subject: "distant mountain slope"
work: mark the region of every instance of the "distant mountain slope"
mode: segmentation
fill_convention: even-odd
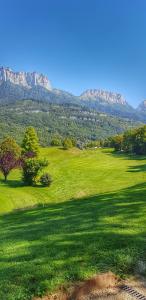
[[[95,111],[79,105],[70,103],[58,104],[59,103],[53,104],[47,102],[32,100],[25,100],[21,101],[17,101],[12,103],[0,105],[0,139],[7,135],[11,135],[15,137],[20,143],[26,126],[34,126],[38,132],[42,145],[48,145],[53,135],[59,135],[63,137],[67,136],[71,136],[78,140],[83,142],[89,140],[101,139],[106,137],[120,133],[129,128],[135,127],[140,125],[140,123],[129,120],[118,118],[112,117],[103,113],[99,113]]]
[[[139,105],[137,109],[137,113],[141,116],[141,120],[145,123],[146,123],[146,100],[142,101]]]
[[[141,102],[137,109],[139,112],[146,112],[146,100],[142,101],[144,102]]]
[[[86,106],[90,108],[95,109],[100,112],[104,112],[109,114],[111,115],[118,116],[126,118],[130,118],[138,120],[141,119],[139,115],[127,102],[121,94],[109,92],[110,91],[106,91],[94,89],[90,89],[81,94],[80,98]]]
[[[55,89],[50,90],[50,91],[40,86],[34,86],[33,88],[29,88],[19,85],[14,84],[10,82],[3,82],[0,86],[0,103],[7,103],[14,102],[18,100],[24,100],[29,99],[41,101],[46,101],[50,103],[60,103],[58,104],[67,103],[79,103],[79,99],[71,94],[67,92]]]
[[[43,101],[47,101],[48,103],[59,104],[68,104],[68,103],[85,107],[96,110],[98,112],[105,113],[113,116],[132,119],[133,120],[146,122],[145,113],[143,113],[143,108],[140,106],[137,110],[130,106],[121,94],[97,89],[90,89],[84,92],[79,96],[75,96],[68,92],[57,89],[52,88],[50,81],[45,75],[34,72],[33,73],[27,72],[15,72],[8,68],[0,67],[0,103],[7,103],[14,102],[18,100],[25,100],[29,99]]]

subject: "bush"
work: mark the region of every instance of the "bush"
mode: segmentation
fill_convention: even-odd
[[[73,144],[71,139],[70,138],[66,138],[63,142],[63,148],[66,150],[73,147]]]
[[[39,160],[35,158],[31,158],[24,160],[23,165],[23,178],[22,178],[24,183],[28,185],[32,185],[37,183],[36,182],[38,177],[39,172],[45,167],[49,164],[48,163],[46,160]]]
[[[61,146],[62,145],[62,141],[60,137],[53,137],[51,141],[51,146]]]
[[[50,186],[52,182],[52,179],[50,175],[51,174],[45,173],[40,177],[40,182],[42,185],[43,186],[48,187],[46,186]]]

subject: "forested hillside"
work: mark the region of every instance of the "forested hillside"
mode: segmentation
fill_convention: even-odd
[[[68,136],[73,137],[77,140],[83,142],[88,140],[92,140],[103,139],[109,136],[117,134],[122,132],[129,128],[135,127],[140,125],[140,123],[132,121],[132,120],[117,118],[82,107],[79,105],[69,104],[53,104],[45,102],[33,100],[23,100],[13,103],[5,104],[0,106],[0,139],[7,135],[11,135],[19,142],[21,142],[23,133],[25,128],[30,125],[35,127],[37,131],[42,145],[49,145],[51,140],[54,136],[58,135],[62,137]]]

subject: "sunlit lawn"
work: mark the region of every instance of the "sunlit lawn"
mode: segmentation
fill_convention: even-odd
[[[14,171],[11,175],[7,184],[3,183],[1,175],[0,190],[0,238],[1,243],[0,252],[0,300],[18,300],[31,298],[33,294],[40,294],[46,290],[54,290],[60,285],[85,278],[98,272],[111,270],[123,276],[137,272],[138,262],[146,260],[146,163],[146,159],[142,157],[135,157],[115,154],[108,150],[86,150],[82,151],[74,149],[68,151],[52,148],[42,149],[42,156],[47,157],[50,163],[47,169],[54,179],[51,188],[33,187],[26,187],[22,186],[20,171]],[[32,209],[14,211],[12,210],[35,205]]]

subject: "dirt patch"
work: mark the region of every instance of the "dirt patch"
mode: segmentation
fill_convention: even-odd
[[[75,194],[75,198],[81,198],[86,196],[87,194],[87,192],[82,190],[81,190]]]
[[[136,299],[136,298],[125,291],[121,288],[122,284],[127,285],[132,288],[146,297],[146,283],[145,279],[142,278],[126,280],[127,281],[122,281],[114,274],[110,272],[103,274],[97,275],[88,280],[85,281],[77,284],[72,287],[70,287],[67,291],[63,288],[61,289],[57,292],[53,294],[46,296],[42,298],[35,298],[32,300],[132,300]]]
[[[108,273],[97,275],[94,277],[85,281],[78,287],[76,287],[71,298],[77,300],[83,299],[86,297],[90,296],[90,294],[94,291],[101,291],[105,289],[116,287],[116,286],[118,283],[118,279],[116,275],[110,272]]]

